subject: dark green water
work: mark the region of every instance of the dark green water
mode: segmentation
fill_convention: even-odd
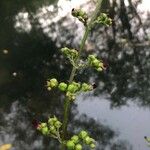
[[[74,47],[78,48],[78,44],[79,40],[82,36],[82,25],[77,26],[78,21],[74,21],[72,17],[65,18],[71,14],[67,10],[67,6],[63,9],[58,9],[55,1],[39,1],[33,0],[29,1],[5,0],[1,0],[0,3],[0,116],[0,144],[9,143],[13,143],[13,150],[41,150],[58,149],[58,143],[53,140],[43,136],[36,131],[32,124],[34,119],[42,121],[55,114],[58,118],[62,118],[63,108],[63,95],[56,90],[48,92],[45,86],[47,78],[55,77],[62,81],[67,81],[72,68],[59,51],[60,47],[65,46]],[[140,39],[138,35],[134,31],[131,39],[131,34],[128,29],[128,23],[123,24],[123,29],[121,25],[116,20],[115,39],[112,35],[112,31],[105,28],[96,26],[94,30],[91,34],[86,49],[88,49],[82,57],[86,57],[88,53],[96,52],[98,56],[104,60],[107,65],[107,70],[101,74],[89,69],[82,71],[76,76],[76,80],[95,83],[99,86],[91,93],[83,95],[79,95],[76,102],[72,107],[72,111],[69,119],[70,123],[69,128],[70,132],[76,132],[82,129],[87,129],[96,140],[98,145],[97,150],[148,150],[149,148],[144,140],[144,136],[150,136],[150,53],[149,44],[147,39]],[[129,37],[128,41],[125,37]],[[135,28],[142,28],[138,26]]]

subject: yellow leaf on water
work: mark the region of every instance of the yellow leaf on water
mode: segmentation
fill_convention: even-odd
[[[12,146],[12,144],[2,144],[4,145],[0,145],[0,150],[10,150]]]

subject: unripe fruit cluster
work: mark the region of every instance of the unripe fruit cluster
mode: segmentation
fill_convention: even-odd
[[[67,84],[64,82],[62,82],[58,83],[57,79],[53,78],[54,79],[49,79],[51,80],[47,81],[47,85],[49,91],[50,90],[53,88],[58,87],[59,90],[65,92],[66,92],[66,96],[71,100],[74,100],[77,93],[78,92],[85,92],[93,90],[93,86],[89,84],[85,83],[80,84],[82,83],[73,82],[69,84]]]
[[[76,59],[78,56],[78,51],[74,49],[70,49],[66,47],[62,48],[61,47],[61,51],[67,58],[71,58]]]
[[[87,13],[81,10],[82,9],[77,9],[73,8],[72,11],[72,16],[73,16],[79,19],[79,21],[80,21],[86,26],[88,18],[88,17]]]
[[[82,150],[82,144],[86,144],[87,145],[92,149],[96,148],[95,147],[95,140],[93,138],[89,137],[88,133],[86,131],[82,131],[77,135],[72,136],[70,140],[67,141],[66,145],[68,150]]]
[[[93,90],[93,86],[86,83],[82,83],[81,85],[81,83],[73,82],[67,85],[67,84],[63,82],[61,83],[60,83],[58,87],[61,91],[65,91],[66,92],[66,96],[71,100],[74,100],[76,96],[77,92],[85,92]]]
[[[97,59],[95,55],[89,55],[88,58],[88,62],[89,66],[90,66],[97,70],[98,71],[103,71],[101,70],[105,69],[103,62],[101,60]]]
[[[107,16],[108,15],[104,13],[100,13],[102,14],[96,19],[95,23],[100,23],[104,25],[109,26],[112,24],[112,19]]]
[[[62,123],[55,117],[51,118],[49,118],[47,123],[43,122],[45,123],[40,123],[37,128],[40,132],[41,130],[41,132],[43,135],[47,135],[51,136],[52,135],[56,135],[57,137],[57,133],[62,125]]]

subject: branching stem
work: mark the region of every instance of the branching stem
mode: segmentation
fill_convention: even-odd
[[[76,66],[78,65],[82,52],[85,46],[86,41],[88,37],[90,31],[92,27],[92,25],[97,16],[97,15],[100,11],[102,2],[104,0],[98,0],[97,5],[95,11],[94,11],[90,21],[86,27],[85,30],[83,37],[80,44],[79,54],[77,60],[76,58],[75,65],[72,69],[69,80],[69,83],[71,83],[74,79],[77,69],[75,66]],[[67,98],[66,97],[64,104],[64,113],[63,128],[62,139],[63,141],[66,140],[67,129],[68,121],[68,117],[70,109],[70,100]],[[62,146],[61,150],[65,150],[65,146],[63,143]]]

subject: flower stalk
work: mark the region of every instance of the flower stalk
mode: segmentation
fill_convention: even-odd
[[[75,67],[79,62],[82,52],[85,46],[86,41],[88,37],[90,31],[92,27],[93,23],[97,17],[97,16],[100,11],[102,3],[103,0],[98,0],[97,5],[95,11],[94,11],[90,21],[89,22],[86,26],[82,40],[81,40],[79,52],[78,56],[75,62],[75,65],[74,67],[73,65],[72,69],[69,79],[69,83],[71,83],[73,81],[77,71],[77,68]],[[66,139],[67,129],[68,121],[68,117],[70,109],[70,101],[66,96],[64,104],[64,117],[62,126],[63,130],[62,135],[62,140],[65,141]],[[65,146],[66,147],[63,143],[62,146],[61,150],[65,150]]]

